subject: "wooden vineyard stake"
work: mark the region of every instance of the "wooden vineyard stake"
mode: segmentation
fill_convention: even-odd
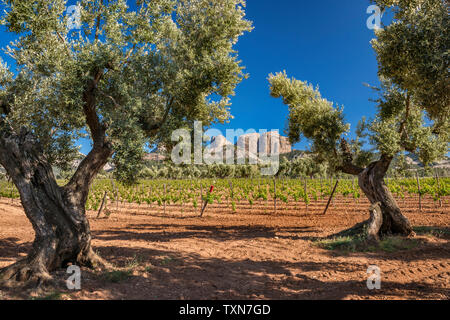
[[[323,214],[325,215],[327,212],[334,195],[336,191],[337,187],[339,183],[339,180],[337,180],[333,190],[329,199],[326,207]]]
[[[258,190],[259,196],[261,193],[261,179],[259,179],[258,182]],[[259,200],[260,207],[262,204],[262,200],[260,196]]]
[[[417,171],[416,173],[416,177],[418,190],[419,196],[419,209],[421,213],[422,210],[422,200],[421,189],[419,176]]]
[[[13,190],[14,186],[13,188],[13,182],[11,182],[10,195],[11,200],[11,204],[15,203],[13,201]]]
[[[308,204],[306,200],[307,196],[308,198],[307,182],[307,178],[305,178],[304,187],[305,199],[306,211],[308,211]]]
[[[439,200],[439,205],[442,209],[442,200],[440,194],[441,194],[440,191],[441,187],[440,189],[440,180],[438,171],[436,169],[435,174],[435,176],[437,184]]]
[[[166,215],[166,199],[167,191],[166,184],[164,184],[164,215]]]
[[[320,197],[322,201],[323,195],[323,189],[322,186],[323,188],[322,183],[322,177],[320,177]]]
[[[139,207],[141,206],[142,202],[142,197],[144,194],[144,186],[142,183],[140,186],[140,191],[139,200],[140,198],[139,203]]]
[[[107,199],[107,191],[105,191],[103,199],[99,210],[97,216],[97,218],[99,218],[103,210],[106,205]]]
[[[276,179],[272,180],[274,181],[274,211],[276,215],[277,209],[277,198],[276,183]]]
[[[150,194],[152,198],[153,196],[153,186],[151,186]],[[150,207],[152,207],[153,202],[152,204],[151,202]],[[157,194],[156,190],[155,192],[155,196]]]
[[[233,203],[234,199],[234,193],[232,181],[229,181],[229,184],[231,196],[231,203]]]
[[[203,217],[203,215],[205,211],[209,201],[208,202],[209,198],[209,197],[212,193],[214,189],[214,187],[212,184],[209,191],[209,193],[206,198],[204,203],[203,206],[200,216],[201,217]]]
[[[112,187],[114,194],[115,192],[116,204],[116,210],[118,213],[119,209],[118,192],[118,188],[115,186],[114,179],[111,178]]]
[[[116,210],[118,213],[119,209],[119,191],[117,187],[116,188],[115,192],[116,194]]]
[[[137,186],[134,186],[132,190],[133,190],[133,197],[136,196],[137,192]],[[131,208],[134,204],[134,198],[130,204],[130,206]]]
[[[335,204],[335,203],[333,195],[332,194],[331,200],[332,198],[332,204],[334,208]],[[330,187],[333,186],[333,177],[331,177],[330,180]],[[334,192],[331,193],[334,194]]]
[[[355,185],[354,187],[355,181],[355,179],[352,179],[352,193],[354,193]],[[356,203],[356,199],[357,198],[353,197],[354,199],[354,203]]]
[[[152,203],[152,199],[151,201],[152,197],[152,186],[150,186],[150,192],[149,196],[150,200],[148,203],[148,206],[150,210]]]
[[[231,200],[231,193],[230,180],[228,179],[229,192],[226,196],[227,200],[227,206],[228,210],[230,208]]]
[[[335,206],[334,197],[334,195],[332,199],[331,198],[331,203],[333,206],[334,207]],[[331,185],[330,186],[334,185],[333,184],[334,179],[332,177],[331,180]]]
[[[203,187],[201,182],[200,187],[200,194],[201,196],[200,203],[204,204],[203,203]],[[202,209],[200,206],[200,211]],[[201,211],[200,212],[200,214],[202,214]]]

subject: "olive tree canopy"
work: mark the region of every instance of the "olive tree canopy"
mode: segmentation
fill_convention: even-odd
[[[130,8],[125,0],[81,0],[78,6],[80,15],[80,29],[67,28],[78,21],[65,14],[67,3],[62,0],[4,0],[0,22],[15,38],[3,52],[15,63],[8,66],[3,58],[0,65],[0,162],[17,187],[26,213],[35,230],[35,240],[30,254],[24,259],[0,271],[0,279],[35,280],[40,283],[51,278],[49,272],[68,263],[74,263],[80,266],[90,266],[107,264],[91,249],[91,234],[85,210],[90,185],[97,174],[112,156],[116,165],[118,178],[131,182],[137,175],[145,146],[164,141],[173,130],[187,125],[197,120],[209,125],[217,121],[225,122],[230,117],[230,98],[237,84],[246,76],[234,46],[242,34],[251,30],[251,22],[245,19],[245,2],[240,0],[137,0]],[[85,135],[92,140],[92,149],[81,163],[68,183],[62,187],[57,184],[51,166],[67,167],[78,155],[77,140]]]
[[[367,121],[363,118],[356,131],[357,138],[351,140],[347,137],[351,126],[344,121],[343,108],[321,97],[319,90],[306,82],[288,78],[286,72],[269,75],[271,95],[276,98],[282,97],[284,102],[289,108],[288,130],[290,139],[294,143],[305,137],[312,142],[312,151],[338,171],[358,176],[360,186],[373,205],[368,231],[370,238],[375,239],[384,234],[395,233],[409,235],[413,233],[410,223],[402,214],[390,192],[384,183],[383,179],[395,155],[405,151],[416,154],[424,164],[429,164],[442,158],[447,152],[450,138],[449,59],[450,28],[447,4],[441,0],[381,0],[373,1],[384,9],[388,8],[394,11],[394,22],[376,31],[376,38],[372,42],[378,61],[381,86],[376,89],[380,95],[377,101],[377,113],[374,119]],[[364,149],[364,138],[368,138],[376,153]],[[373,155],[378,155],[379,160],[371,161]]]
[[[17,37],[6,49],[5,53],[14,60],[16,69],[1,63],[0,75],[2,114],[14,130],[29,129],[40,142],[49,161],[60,166],[67,165],[77,154],[76,141],[87,132],[94,142],[97,136],[106,135],[114,150],[114,160],[123,178],[131,178],[136,172],[134,164],[141,158],[144,143],[153,144],[166,137],[173,129],[195,120],[203,121],[206,126],[216,121],[225,121],[230,117],[228,100],[245,74],[233,46],[244,32],[251,30],[251,23],[245,19],[244,1],[238,0],[145,0],[137,1],[131,9],[125,0],[80,1],[79,6],[81,22],[79,29],[68,29],[69,15],[65,14],[67,3],[62,0],[3,1],[6,10],[0,22]]]

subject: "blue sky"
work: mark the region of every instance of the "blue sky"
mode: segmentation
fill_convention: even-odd
[[[237,47],[250,78],[240,84],[232,101],[232,113],[235,118],[227,125],[215,126],[221,130],[229,128],[279,129],[282,133],[286,127],[287,109],[280,99],[273,99],[269,93],[268,74],[286,70],[289,76],[318,85],[324,98],[344,106],[345,119],[354,128],[362,116],[373,116],[376,109],[374,103],[368,100],[375,97],[375,92],[362,84],[378,85],[376,57],[369,41],[374,37],[374,31],[367,28],[366,22],[370,15],[366,13],[370,1],[352,0],[339,1],[325,0],[321,1],[263,0],[248,0],[247,5],[247,17],[255,23],[253,32],[242,37]],[[309,145],[305,140],[294,147],[302,150]]]
[[[225,129],[268,129],[278,129],[282,134],[286,126],[287,108],[280,100],[270,97],[267,78],[270,73],[286,70],[289,76],[312,83],[314,86],[319,85],[322,96],[343,106],[346,119],[354,128],[362,116],[372,117],[376,109],[374,103],[368,100],[376,96],[373,91],[362,84],[378,85],[377,70],[377,61],[369,41],[374,37],[374,31],[367,28],[366,22],[370,15],[366,13],[370,0],[346,0],[342,1],[328,0],[317,1],[301,0],[247,0],[247,18],[253,21],[254,30],[241,38],[236,48],[250,78],[242,82],[238,87],[232,101],[231,111],[234,117],[229,124],[213,126],[225,133]],[[1,30],[0,46],[4,47],[12,38]],[[83,154],[90,150],[90,142],[81,140]],[[293,147],[304,150],[308,145],[305,140]],[[69,0],[69,5],[76,2]]]

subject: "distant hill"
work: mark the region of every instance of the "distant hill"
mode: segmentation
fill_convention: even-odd
[[[423,168],[424,166],[419,160],[417,156],[413,154],[409,154],[405,157],[408,164],[415,168]],[[432,164],[431,167],[434,168],[446,169],[450,169],[450,158],[446,156],[443,160]]]
[[[284,154],[280,156],[280,160],[284,159],[288,161],[292,161],[301,158],[306,158],[312,156],[310,152],[302,150],[292,150],[290,153]],[[416,155],[411,154],[407,154],[405,157],[406,162],[410,170],[416,170],[425,168],[425,166],[421,163]],[[444,159],[429,166],[430,168],[435,169],[441,169],[445,171],[450,172],[450,157],[446,156]],[[400,156],[397,156],[392,163],[393,166],[396,166],[399,160]]]
[[[283,159],[290,161],[295,160],[301,158],[306,158],[311,156],[311,153],[303,150],[297,150],[295,149],[290,152],[285,154],[283,154],[280,156],[280,160]]]
[[[76,160],[73,161],[72,165],[72,169],[76,170],[80,164],[86,156],[86,155],[80,152]],[[111,163],[107,163],[103,168],[103,170],[107,172],[111,172],[114,171],[115,168],[113,164]]]

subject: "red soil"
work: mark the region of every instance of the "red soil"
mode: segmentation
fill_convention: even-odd
[[[410,198],[398,203],[414,226],[435,227],[442,231],[440,236],[420,235],[416,238],[418,245],[412,249],[393,252],[352,252],[328,251],[312,244],[314,239],[336,233],[368,218],[368,202],[338,198],[327,214],[322,216],[325,201],[312,202],[307,211],[304,204],[278,204],[277,214],[273,214],[273,203],[239,204],[234,215],[226,203],[208,207],[202,220],[198,217],[199,209],[177,206],[167,206],[165,216],[163,208],[120,204],[120,213],[114,212],[116,204],[108,206],[112,213],[109,218],[95,219],[96,213],[89,212],[93,236],[93,246],[100,254],[120,270],[131,270],[131,276],[117,284],[107,279],[101,271],[82,270],[82,290],[75,292],[61,289],[63,299],[322,299],[450,299],[450,224],[448,199],[444,199],[444,208],[440,208],[430,199],[424,200],[424,212],[418,212],[416,199]],[[18,202],[11,204],[11,200],[0,199],[0,267],[6,266],[26,255],[33,239],[33,231]],[[382,271],[381,290],[368,291],[366,284],[368,265],[378,265]],[[0,291],[0,299],[30,298],[30,292],[2,287]],[[70,276],[59,270],[54,276],[63,279]]]

